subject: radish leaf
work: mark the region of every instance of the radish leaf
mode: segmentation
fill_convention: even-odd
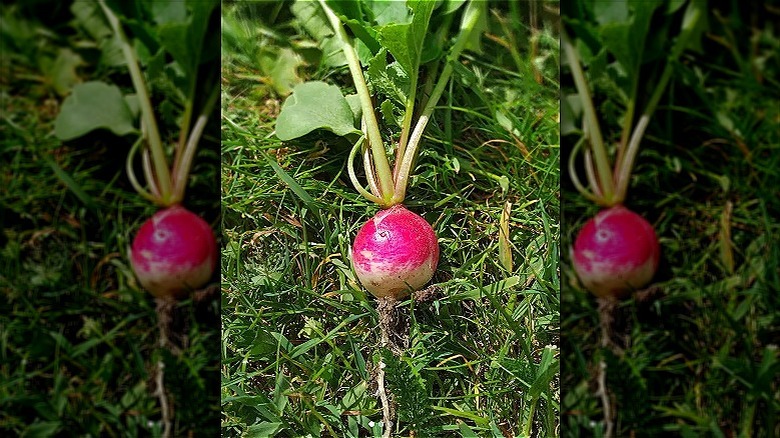
[[[352,133],[361,134],[355,127],[354,114],[349,104],[340,91],[338,87],[319,81],[312,81],[301,84],[294,88],[293,92],[283,105],[276,124],[276,133],[279,139],[285,141],[301,137],[317,129],[324,129],[341,136]]]
[[[91,131],[102,128],[107,129],[118,135],[125,135],[136,131],[133,115],[118,87],[101,82],[94,81],[81,84],[75,86],[71,95],[66,98],[56,119],[54,132],[56,137],[62,140],[70,140],[81,136]]]

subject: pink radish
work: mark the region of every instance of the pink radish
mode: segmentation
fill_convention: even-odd
[[[618,205],[600,212],[585,224],[577,237],[571,254],[575,270],[585,288],[600,298],[621,298],[627,296],[631,291],[642,287],[649,283],[657,270],[660,254],[660,247],[653,227],[642,217],[620,205]]]
[[[432,277],[438,263],[439,249],[436,235],[430,224],[420,216],[408,210],[403,205],[397,204],[385,210],[381,210],[360,229],[355,239],[352,250],[352,262],[358,278],[365,288],[378,298],[392,297],[398,299],[403,298],[425,285]]]
[[[206,221],[179,205],[174,205],[156,213],[141,226],[133,242],[130,257],[132,268],[143,287],[158,298],[182,298],[190,291],[206,284],[211,277],[217,263],[217,248],[214,234]]]

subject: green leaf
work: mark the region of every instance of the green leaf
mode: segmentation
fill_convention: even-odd
[[[391,99],[398,107],[405,107],[411,84],[410,77],[397,61],[387,65],[386,58],[386,50],[382,49],[369,62],[366,77],[372,92],[375,94],[381,94]]]
[[[101,8],[97,2],[85,2],[77,1],[72,3],[70,9],[75,18],[75,22],[86,31],[86,32],[93,40],[98,41],[111,37],[113,33]]]
[[[466,49],[481,54],[482,52],[481,39],[483,33],[487,32],[489,28],[488,21],[487,2],[483,1],[472,1],[467,4],[466,9],[463,15],[461,29],[463,32],[465,24],[469,21],[469,16],[473,14],[478,14],[478,21],[477,21],[466,45]]]
[[[355,124],[359,123],[361,119],[362,115],[362,109],[359,96],[356,94],[352,94],[345,96],[345,98],[350,107],[353,114],[353,120]]]
[[[41,438],[53,436],[61,429],[62,425],[60,421],[39,421],[31,424],[23,431],[21,437]]]
[[[639,68],[642,63],[646,39],[649,37],[650,23],[654,12],[661,4],[657,1],[644,1],[631,3],[613,2],[596,2],[596,5],[606,4],[607,8],[598,8],[606,16],[609,21],[602,22],[601,31],[603,43],[607,50],[614,55],[625,71],[628,77],[635,78],[639,72]]]
[[[270,48],[262,51],[259,55],[259,65],[264,74],[270,78],[270,84],[278,94],[285,96],[289,94],[294,86],[302,82],[302,78],[298,75],[297,70],[303,63],[302,57],[290,48],[275,49]]]
[[[529,393],[533,399],[538,398],[545,389],[549,388],[549,385],[554,376],[560,371],[559,360],[554,357],[553,347],[546,346],[542,354],[542,358],[537,371],[537,375],[535,380],[529,389]]]
[[[400,127],[402,123],[401,109],[396,106],[392,101],[388,99],[383,101],[380,106],[381,112],[385,123],[395,125],[396,127]]]
[[[316,1],[297,0],[291,7],[291,11],[306,32],[319,42],[320,48],[323,54],[321,63],[326,66],[335,67],[341,66],[346,64],[346,59],[342,51],[341,44],[335,36],[333,31],[324,12]]]
[[[242,436],[245,438],[265,438],[274,436],[282,427],[282,423],[278,422],[262,422],[257,424],[249,426],[246,430]]]
[[[402,1],[389,1],[385,0],[371,2],[370,5],[373,11],[376,23],[382,26],[393,23],[398,24],[404,24],[412,21],[412,15],[406,2]]]
[[[67,95],[70,91],[72,87],[80,81],[76,68],[84,63],[81,56],[69,48],[60,48],[57,57],[52,61],[46,58],[41,62],[41,67],[49,82],[58,95],[63,96]]]
[[[430,1],[411,1],[407,3],[414,12],[412,22],[404,24],[389,24],[380,28],[378,35],[379,42],[392,54],[395,59],[403,68],[409,76],[416,76],[419,69],[420,57],[423,49],[423,45],[435,3]]]
[[[353,113],[348,103],[337,86],[318,81],[314,81],[301,84],[295,87],[292,94],[287,98],[277,119],[276,130],[277,138],[286,141],[301,137],[317,129],[324,129],[341,136],[353,133],[360,134],[354,125]]]
[[[185,72],[187,77],[194,79],[196,75],[198,66],[202,59],[202,49],[212,12],[219,3],[214,0],[206,1],[190,1],[186,4],[191,13],[182,21],[173,21],[182,18],[180,7],[167,7],[163,9],[159,7],[155,9],[166,13],[155,17],[163,21],[158,30],[160,43],[173,57]]]
[[[55,136],[61,140],[69,140],[77,138],[97,129],[107,129],[120,136],[136,132],[133,115],[118,87],[97,81],[92,81],[75,86],[71,95],[66,98],[55,121],[54,132]]]

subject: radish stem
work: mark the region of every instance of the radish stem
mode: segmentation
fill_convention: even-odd
[[[132,165],[134,156],[137,151],[138,147],[142,144],[144,138],[139,137],[137,141],[134,143],[129,152],[128,158],[126,161],[126,172],[131,184],[136,191],[143,197],[148,200],[153,202],[155,198],[151,193],[143,188],[139,183],[137,179]]]
[[[205,128],[210,113],[217,100],[219,88],[214,87],[193,128],[188,138],[184,149],[178,147],[173,169],[173,190],[174,190],[172,202],[177,203],[181,202],[184,196],[188,178],[199,141]]]
[[[138,95],[142,118],[148,129],[148,141],[152,156],[155,172],[159,179],[161,199],[157,202],[163,205],[168,205],[172,194],[171,187],[171,180],[167,162],[160,137],[151,103],[143,77],[136,55],[119,23],[117,16],[108,8],[103,0],[98,1],[120,43],[135,90]]]
[[[413,161],[425,128],[442,93],[453,71],[453,66],[464,49],[479,19],[480,13],[476,12],[468,16],[463,26],[463,30],[459,35],[447,59],[446,64],[423,110],[411,135],[407,148],[404,153],[403,157],[395,183],[395,193],[393,199],[393,204],[403,202]]]
[[[569,174],[573,183],[578,191],[585,197],[593,202],[597,202],[598,198],[591,192],[584,187],[581,183],[577,174],[575,166],[575,159],[578,152],[581,148],[585,141],[585,137],[581,137],[579,141],[576,143],[572,152],[570,155],[568,165]]]
[[[349,154],[347,166],[349,176],[352,183],[355,188],[362,196],[368,200],[380,204],[384,203],[382,199],[367,191],[360,183],[355,173],[354,166],[354,158],[357,152],[362,145],[365,139],[365,136],[361,136],[357,142],[353,146]]]
[[[380,205],[387,206],[393,198],[393,178],[385,151],[384,146],[368,88],[364,78],[358,57],[340,20],[327,5],[324,0],[319,0],[320,5],[326,14],[336,35],[340,42],[360,101],[363,114],[366,119],[367,135],[371,149],[381,192],[382,201]]]
[[[561,40],[568,62],[570,66],[577,90],[581,97],[585,121],[587,128],[586,132],[595,158],[597,174],[600,183],[603,196],[603,202],[610,205],[614,194],[614,184],[611,176],[610,165],[606,150],[604,146],[603,139],[596,114],[584,74],[580,65],[579,58],[576,51],[568,37],[567,33],[562,28],[561,35]]]

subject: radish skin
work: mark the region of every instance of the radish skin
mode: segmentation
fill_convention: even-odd
[[[648,284],[656,272],[660,256],[660,247],[654,228],[644,218],[622,206],[618,205],[600,212],[585,224],[576,239],[571,255],[575,270],[584,287],[599,298],[624,298],[631,292]]]
[[[183,298],[191,291],[205,285],[211,277],[216,267],[217,259],[217,246],[213,231],[203,219],[178,204],[157,212],[141,226],[133,242],[130,252],[131,265],[141,285],[157,298]]]
[[[430,224],[420,216],[398,204],[388,209],[380,211],[359,230],[354,242],[351,256],[355,272],[362,285],[377,298],[391,297],[400,299],[421,288],[432,278],[438,264],[439,250],[436,234]]]

